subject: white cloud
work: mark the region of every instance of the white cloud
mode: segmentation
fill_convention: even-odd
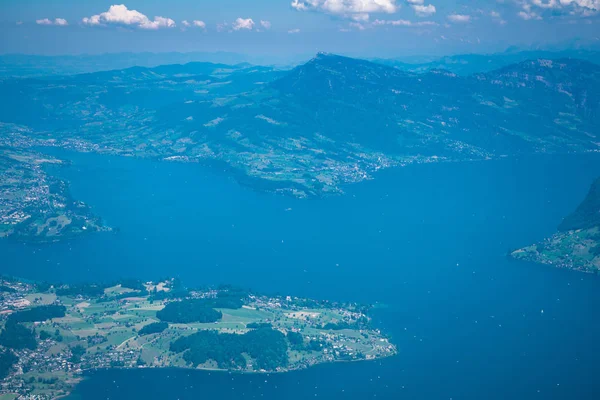
[[[429,16],[436,13],[436,9],[434,5],[430,4],[428,5],[418,4],[414,4],[410,7],[412,7],[417,15],[425,17],[425,16]]]
[[[539,7],[544,8],[560,8],[572,6],[575,7],[579,7],[596,11],[600,10],[600,0],[531,0],[532,4]]]
[[[378,19],[373,22],[374,27],[375,26],[387,25],[396,26],[418,27],[427,26],[437,26],[438,24],[432,21],[425,21],[413,22],[409,20],[400,19],[398,20],[380,20]]]
[[[163,27],[171,28],[176,26],[175,22],[172,19],[159,16],[156,16],[153,22],[150,24],[149,29],[157,29]]]
[[[410,21],[406,20],[398,20],[394,21],[388,20],[382,20],[378,19],[372,22],[374,26],[389,25],[387,24],[392,25],[394,24],[399,25],[410,25]]]
[[[396,0],[292,0],[291,7],[299,11],[316,11],[349,18],[353,18],[356,14],[367,15],[368,20],[368,14],[373,13],[386,13],[390,14],[396,12],[399,7],[396,4]]]
[[[203,21],[199,20],[193,20],[192,22],[186,21],[188,20],[183,20],[181,23],[184,28],[195,27],[203,29],[206,29],[206,25]]]
[[[470,15],[458,14],[452,14],[448,16],[448,18],[451,22],[458,23],[466,23],[470,22],[471,18],[471,16]]]
[[[364,30],[366,29],[364,25],[358,22],[352,22],[348,24],[350,27],[359,30]]]
[[[567,4],[574,3],[581,7],[588,8],[592,9],[596,11],[600,10],[600,0],[561,0],[560,2],[564,4]]]
[[[23,25],[23,21],[18,21],[17,20],[16,25]]]
[[[354,14],[350,17],[355,21],[360,22],[365,22],[369,20],[370,18],[369,14],[365,13],[357,13],[359,14]]]
[[[537,8],[541,11],[551,10],[547,12],[562,14],[588,16],[594,15],[600,12],[600,0],[519,0],[518,3],[522,5],[523,11],[518,14],[522,19],[541,19],[538,13],[532,10],[532,8]]]
[[[532,19],[536,20],[540,20],[543,18],[534,12],[528,11],[521,11],[517,13],[518,17],[519,17],[524,20],[532,20]]]
[[[300,33],[300,29],[296,28],[294,29],[288,30],[288,34],[295,34]]]
[[[261,19],[260,24],[264,29],[270,29],[271,27],[271,23],[270,21],[262,20]]]
[[[141,29],[154,30],[162,28],[172,28],[176,26],[175,22],[172,19],[160,16],[155,16],[154,20],[150,20],[147,16],[135,10],[129,10],[125,5],[121,4],[122,5],[111,5],[108,11],[100,14],[87,17],[82,20],[83,24],[94,26],[120,25],[136,27]]]
[[[492,19],[497,23],[501,25],[502,25],[506,24],[506,20],[503,19],[501,14],[499,12],[495,11],[491,11],[489,14]]]
[[[255,22],[250,18],[245,19],[243,18],[237,18],[235,22],[234,22],[232,26],[233,30],[240,30],[244,29],[247,30],[251,30],[254,28]]]
[[[47,18],[43,18],[45,19],[40,19],[36,20],[36,24],[41,25],[51,25],[62,26],[66,26],[68,25],[68,21],[66,19],[58,18],[51,20]],[[21,23],[17,22],[18,25],[22,24],[22,21]]]

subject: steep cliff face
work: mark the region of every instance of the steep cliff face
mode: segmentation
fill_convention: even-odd
[[[557,229],[560,231],[565,231],[590,228],[600,226],[600,178],[597,178],[593,183],[584,201],[579,205],[575,211],[564,219]]]

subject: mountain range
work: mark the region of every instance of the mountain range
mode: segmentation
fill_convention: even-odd
[[[372,59],[372,61],[395,67],[404,71],[416,73],[421,73],[436,69],[442,69],[450,71],[459,75],[465,76],[477,73],[488,72],[513,64],[529,60],[542,59],[554,60],[568,58],[574,58],[600,64],[600,52],[578,49],[558,51],[532,50],[520,51],[508,50],[504,52],[491,54],[464,54],[439,57],[414,57],[392,58],[378,58]]]
[[[87,54],[50,56],[22,54],[8,54],[0,55],[0,77],[33,77],[60,76],[130,68],[135,66],[152,68],[163,65],[182,64],[197,62],[221,63],[231,65],[246,63],[257,65],[269,65],[287,69],[305,62],[312,57],[309,53],[292,56],[280,54],[261,55],[249,55],[227,52],[168,52],[156,53],[146,52],[134,53],[125,53]],[[600,51],[589,46],[580,48],[575,47],[568,50],[522,50],[510,48],[503,52],[488,54],[462,54],[446,56],[406,56],[391,58],[370,58],[371,61],[394,67],[407,72],[421,73],[436,69],[443,69],[464,76],[476,73],[492,71],[508,65],[532,59],[547,59],[576,58],[600,64]]]
[[[434,69],[421,73],[410,72],[378,63],[320,52],[315,58],[291,70],[240,64],[235,65],[196,63],[149,68],[139,67],[69,76],[42,78],[7,78],[0,80],[0,135],[22,145],[46,145],[172,160],[224,164],[241,180],[255,186],[300,197],[342,192],[344,184],[371,178],[376,170],[410,163],[485,159],[519,154],[597,151],[600,128],[600,66],[584,60],[568,58],[555,60],[537,59],[524,61],[491,71],[462,76],[446,70]]]

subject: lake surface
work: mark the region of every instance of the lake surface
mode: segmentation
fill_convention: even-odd
[[[347,187],[345,196],[322,199],[301,200],[253,191],[236,183],[221,171],[205,167],[99,155],[60,152],[74,164],[59,173],[71,182],[72,196],[87,203],[111,226],[121,228],[117,234],[96,234],[63,243],[37,246],[0,241],[2,272],[35,279],[74,281],[135,277],[149,279],[178,275],[188,285],[230,283],[262,291],[336,300],[348,300],[383,304],[374,311],[374,322],[392,336],[401,354],[381,361],[324,365],[303,371],[265,376],[182,370],[97,371],[81,384],[72,397],[87,399],[305,399],[309,398],[344,399],[596,399],[600,398],[600,277],[510,260],[506,251],[533,243],[555,232],[560,219],[575,209],[600,171],[600,155],[544,156],[483,162],[421,165],[382,171],[375,180]]]

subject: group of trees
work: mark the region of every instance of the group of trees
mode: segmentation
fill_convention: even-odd
[[[144,283],[140,280],[134,279],[121,279],[119,282],[112,286],[119,284],[122,286],[120,287],[128,288],[137,291],[146,291],[146,287]]]
[[[77,345],[71,348],[71,356],[68,360],[73,363],[77,363],[81,362],[81,357],[86,353],[86,349],[81,345]]]
[[[184,299],[180,301],[175,301],[167,303],[165,307],[157,313],[157,317],[162,321],[176,323],[182,323],[199,322],[203,323],[216,322],[222,318],[222,313],[216,310],[216,308],[229,309],[238,309],[243,306],[247,293],[240,290],[231,289],[219,291],[216,297],[212,298],[206,298]],[[159,292],[149,298],[154,299],[156,295],[164,292]]]
[[[8,319],[9,321],[18,322],[29,322],[44,321],[55,318],[60,318],[65,316],[66,311],[66,307],[61,305],[45,305],[36,307],[26,310],[17,312],[10,315]]]
[[[94,346],[108,341],[107,337],[103,335],[99,335],[97,332],[95,335],[86,337],[88,347]]]
[[[17,291],[13,288],[5,285],[0,285],[0,292],[10,293],[14,293]]]
[[[238,309],[242,307],[244,303],[241,298],[233,296],[224,296],[220,295],[215,298],[197,299],[201,300],[204,305],[208,307],[217,308],[234,309]]]
[[[18,361],[18,357],[9,349],[5,349],[4,351],[0,351],[0,381],[2,381],[10,372],[14,364]]]
[[[330,346],[327,342],[318,340],[311,340],[306,343],[304,341],[304,336],[300,333],[291,331],[287,333],[287,338],[291,346],[294,350],[303,351],[321,351],[325,348],[329,348]]]
[[[220,308],[237,309],[241,308],[244,304],[249,294],[249,292],[243,289],[233,287],[229,286],[225,287],[221,286],[215,299],[212,299],[214,303],[213,307]]]
[[[13,349],[28,349],[32,350],[37,347],[36,332],[22,323],[41,321],[45,321],[50,319],[64,317],[67,309],[61,305],[44,305],[13,313],[8,317],[3,330],[0,333],[0,345]],[[42,331],[40,334],[40,339],[45,340],[51,337],[48,332]]]
[[[138,332],[140,336],[145,335],[151,334],[160,333],[167,329],[168,327],[168,323],[166,322],[156,322],[144,326]]]
[[[157,312],[157,316],[161,321],[175,323],[189,323],[194,322],[207,323],[216,322],[222,318],[222,313],[208,306],[204,299],[186,299],[184,300],[167,303],[163,309]]]
[[[9,319],[6,323],[3,330],[0,333],[0,345],[9,348],[17,350],[22,349],[27,349],[34,350],[37,346],[36,337],[34,331],[21,324]]]
[[[290,344],[293,348],[297,348],[302,347],[304,340],[302,334],[295,332],[291,331],[287,333],[287,338]]]
[[[48,339],[52,338],[52,336],[48,331],[44,330],[43,330],[39,332],[39,337],[41,341],[44,341]]]
[[[255,329],[268,328],[272,328],[272,324],[271,323],[259,322],[253,322],[249,323],[245,326],[249,329]]]
[[[242,335],[236,334],[219,333],[212,330],[203,330],[189,336],[182,337],[171,343],[170,350],[177,353],[184,352],[183,359],[194,366],[213,360],[219,367],[228,369],[243,368],[247,366],[246,360],[243,354],[247,354],[255,361],[255,369],[274,370],[279,367],[286,367],[288,363],[288,343],[284,334],[279,331],[268,328],[259,328]]]
[[[321,326],[320,329],[327,330],[337,330],[352,329],[356,327],[356,324],[342,321],[337,323],[329,322]]]

